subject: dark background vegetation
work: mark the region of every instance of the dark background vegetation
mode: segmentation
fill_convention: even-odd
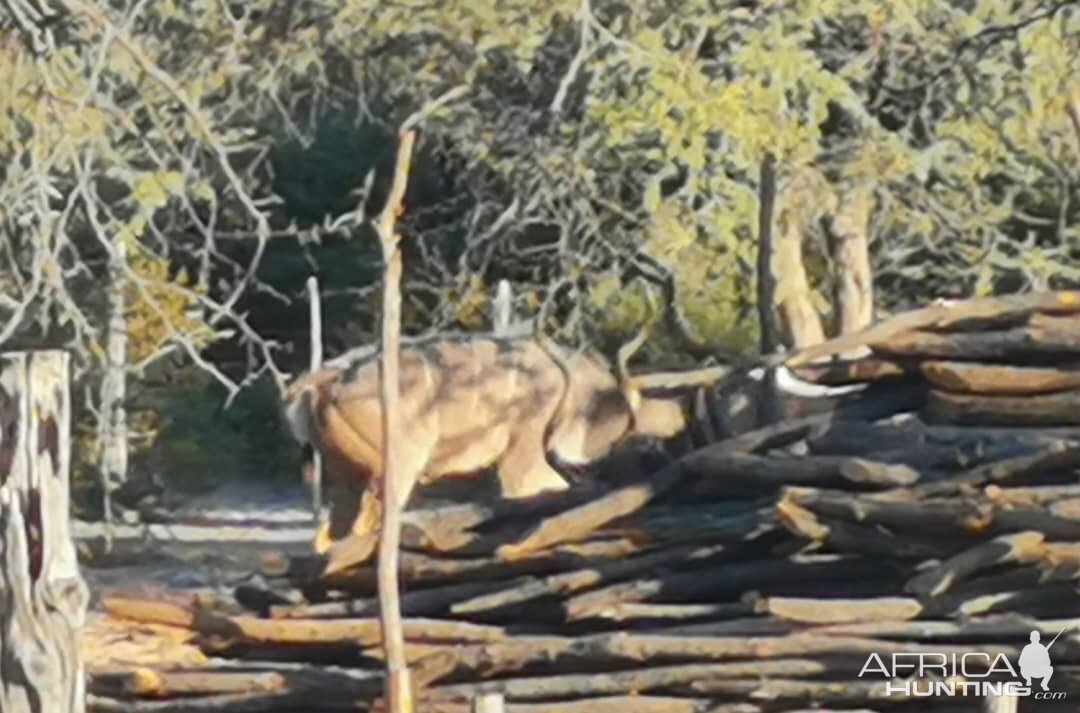
[[[647,273],[675,280],[675,305],[698,340],[729,351],[749,351],[756,342],[754,254],[759,166],[766,153],[776,157],[780,184],[777,211],[801,230],[812,299],[828,322],[834,270],[825,228],[854,190],[870,192],[873,207],[868,232],[878,316],[930,299],[1077,285],[1080,144],[1068,111],[1078,101],[1080,14],[1074,3],[1045,0],[733,2],[487,0],[458,4],[256,0],[252,2],[40,3],[51,17],[44,34],[27,14],[7,16],[0,32],[0,76],[11,78],[0,119],[0,333],[6,349],[62,345],[77,354],[78,476],[91,503],[98,486],[111,290],[123,290],[131,480],[156,475],[181,487],[202,488],[223,478],[295,479],[296,453],[279,419],[274,374],[296,374],[308,364],[307,277],[320,278],[327,356],[375,339],[380,257],[369,222],[384,201],[399,125],[419,111],[421,137],[405,202],[406,331],[487,328],[487,305],[499,278],[514,283],[518,318],[534,317],[548,300],[560,339],[610,346],[636,329],[649,312]],[[679,338],[660,330],[643,357],[644,363],[692,364]],[[128,251],[120,270],[108,271],[110,250],[122,242]]]

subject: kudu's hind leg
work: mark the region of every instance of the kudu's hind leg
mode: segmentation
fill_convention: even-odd
[[[366,562],[375,554],[381,529],[383,510],[383,496],[381,479],[371,479],[362,494],[348,533],[343,539],[334,543],[327,551],[327,560],[323,570],[323,574],[331,574],[352,566]],[[398,501],[403,509],[419,473],[414,476],[407,459],[404,460],[399,489]]]
[[[320,525],[317,531],[314,539],[313,548],[314,552],[318,555],[324,555],[333,544],[333,539],[330,534],[330,525],[328,521]]]
[[[359,497],[359,505],[350,511],[352,519],[349,531],[339,536],[363,539],[369,538],[373,549],[375,539],[381,530],[384,496],[382,477],[368,480],[367,486]],[[413,454],[419,451],[403,452],[397,490],[399,511],[404,509],[422,470],[422,461]]]
[[[350,498],[342,498],[354,504],[351,509],[342,508],[337,518],[332,515],[330,524],[332,537],[327,538],[329,544],[319,554],[327,556],[322,574],[332,574],[350,566],[366,562],[374,554],[377,543],[382,511],[380,499],[377,493],[379,486],[377,479],[372,479],[361,492],[354,491]]]
[[[360,509],[352,527],[351,534],[363,536],[378,531],[381,521],[381,500],[369,489],[362,495]]]
[[[347,495],[343,493],[334,499],[329,521],[321,526],[316,536],[315,548],[316,554],[323,555],[340,542],[349,539],[376,538],[381,524],[381,498],[375,491],[378,485],[374,481],[360,493],[350,488]]]
[[[326,493],[331,505],[329,521],[321,526],[316,535],[314,546],[316,553],[323,555],[338,542],[359,530],[371,532],[378,521],[378,511],[373,490],[377,486],[373,474],[382,470],[382,458],[379,448],[361,435],[345,417],[340,405],[335,404],[325,410],[323,427],[326,438],[334,443],[336,447],[334,462],[335,468],[334,488]]]
[[[314,540],[314,549],[317,554],[325,554],[334,543],[347,536],[357,521],[364,517],[364,508],[370,506],[365,502],[369,499],[367,488],[362,489],[356,484],[337,481],[326,491],[330,507],[328,520],[320,525]]]

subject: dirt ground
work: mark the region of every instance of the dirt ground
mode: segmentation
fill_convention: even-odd
[[[118,620],[103,613],[100,600],[107,593],[183,601],[197,594],[231,598],[235,586],[259,577],[255,569],[262,553],[279,552],[291,554],[308,551],[314,530],[308,493],[301,487],[268,489],[255,484],[229,484],[215,491],[189,499],[175,514],[176,523],[111,527],[112,549],[104,547],[105,528],[99,523],[75,521],[74,527],[82,574],[90,590],[90,603],[83,634],[83,657],[90,671],[146,665],[198,666],[206,661],[205,655],[187,641],[188,633],[174,628]]]
[[[104,545],[105,528],[102,524],[75,520],[73,529],[80,552],[81,571],[91,595],[84,635],[84,659],[91,671],[140,665],[198,665],[206,660],[197,648],[187,642],[187,633],[168,627],[158,627],[117,620],[104,614],[100,599],[108,593],[181,601],[202,594],[232,601],[235,587],[246,582],[258,583],[257,567],[261,556],[270,553],[289,555],[309,553],[315,530],[309,491],[301,484],[235,482],[184,501],[170,524],[114,525],[111,529],[112,549],[106,553]],[[496,485],[493,477],[417,492],[417,506],[460,499],[462,488],[474,497],[494,497]]]

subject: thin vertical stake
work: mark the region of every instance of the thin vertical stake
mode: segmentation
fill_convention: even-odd
[[[310,346],[310,356],[309,371],[314,372],[320,368],[323,360],[323,351],[321,306],[317,276],[311,275],[306,283],[309,302]],[[317,524],[321,519],[323,499],[322,495],[323,477],[323,471],[321,453],[314,448],[312,458],[313,477],[312,482],[312,504],[313,518]]]

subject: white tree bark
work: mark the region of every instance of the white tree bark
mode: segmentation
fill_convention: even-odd
[[[127,339],[126,301],[124,291],[127,256],[126,248],[121,240],[115,240],[109,265],[108,317],[106,343],[106,372],[103,380],[101,397],[102,445],[100,467],[103,481],[105,517],[107,523],[112,521],[111,502],[112,490],[127,481],[128,465],[128,437],[126,413]]]
[[[504,336],[509,334],[512,322],[512,304],[513,298],[511,285],[507,280],[503,279],[498,283],[496,295],[492,307],[493,331],[498,336]]]
[[[80,573],[69,525],[70,420],[69,354],[58,351],[0,354],[0,558],[0,662],[0,711],[7,713],[82,713],[85,709],[85,681],[78,643],[88,601],[88,590]]]
[[[820,316],[813,303],[811,290],[804,263],[803,250],[803,224],[799,211],[792,206],[788,206],[782,211],[778,222],[779,232],[776,243],[775,268],[778,282],[777,299],[788,346],[796,350],[825,341],[825,335]]]
[[[323,349],[321,307],[318,282],[316,276],[310,276],[306,283],[309,301],[310,329],[310,354],[309,371],[314,372],[321,367],[323,359]],[[320,524],[322,519],[323,489],[323,473],[322,456],[318,449],[314,449],[312,455],[312,497],[313,519]]]

